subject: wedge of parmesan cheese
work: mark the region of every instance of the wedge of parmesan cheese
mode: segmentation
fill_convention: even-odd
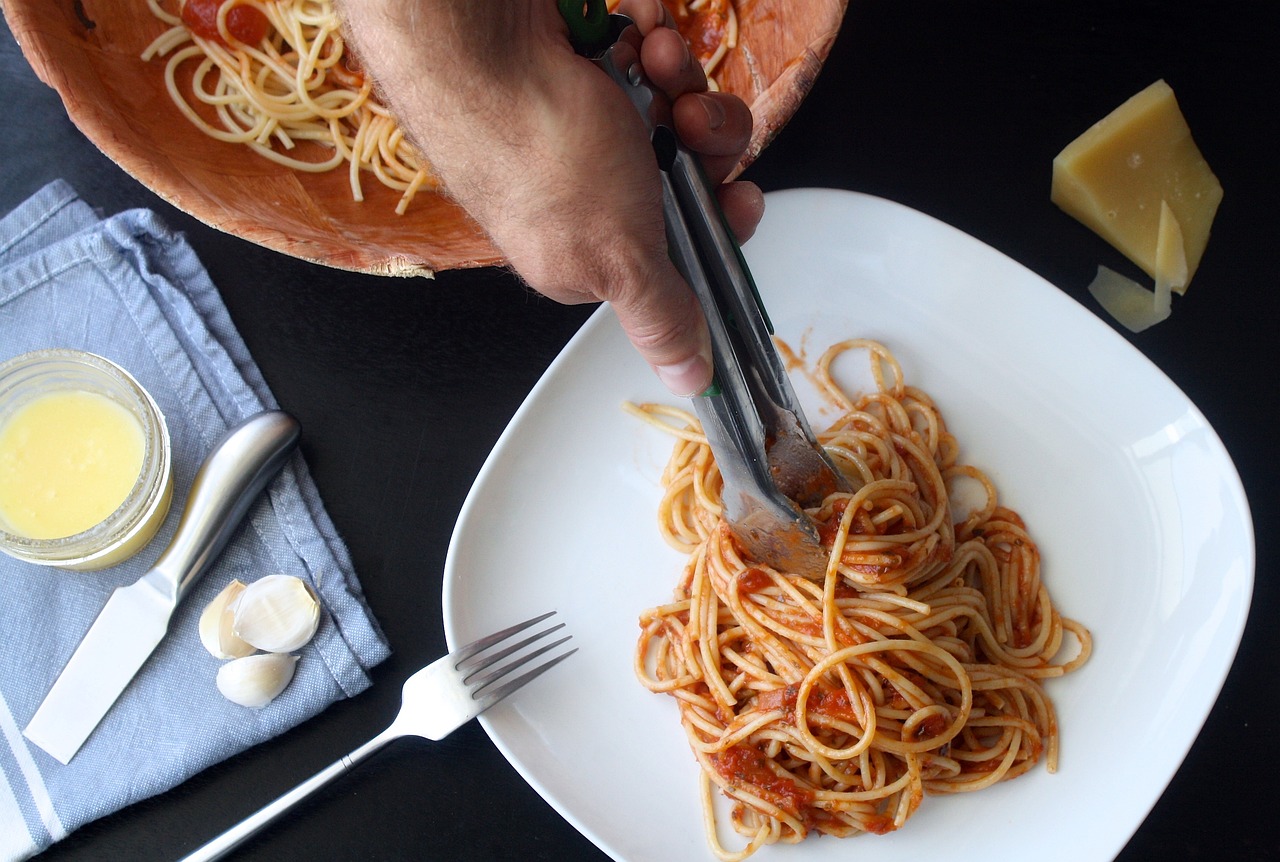
[[[1051,200],[1118,249],[1156,281],[1158,294],[1164,286],[1183,294],[1200,262],[1224,191],[1198,149],[1169,85],[1160,79],[1131,98],[1072,142],[1053,161]]]

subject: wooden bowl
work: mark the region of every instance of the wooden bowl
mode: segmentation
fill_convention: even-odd
[[[162,61],[142,62],[140,53],[165,28],[140,0],[0,0],[8,24],[37,75],[60,94],[70,118],[89,139],[127,172],[170,203],[213,227],[295,257],[343,269],[396,276],[429,275],[435,271],[502,264],[502,256],[464,211],[440,193],[419,193],[403,216],[394,212],[400,195],[372,179],[364,181],[365,202],[353,202],[345,170],[305,175],[260,157],[241,145],[224,143],[205,136],[181,115],[165,91]],[[787,122],[811,87],[834,40],[848,0],[739,0],[739,47],[724,60],[717,74],[722,88],[740,96],[752,107],[756,128],[741,167],[750,163]]]

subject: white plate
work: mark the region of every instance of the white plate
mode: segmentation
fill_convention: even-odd
[[[961,445],[962,458],[989,472],[1006,502],[1024,516],[1043,553],[1045,579],[1061,611],[1092,628],[1095,654],[1082,671],[1047,686],[1060,711],[1061,761],[1056,775],[1042,769],[975,794],[929,798],[897,834],[844,841],[813,837],[787,859],[956,858],[968,848],[1012,847],[1037,861],[1111,858],[1123,848],[1178,767],[1213,704],[1239,644],[1252,590],[1255,548],[1246,498],[1228,454],[1200,412],[1160,371],[1095,316],[1039,277],[969,236],[901,205],[851,192],[801,190],[771,194],[765,220],[745,251],[779,335],[813,357],[832,342],[859,335],[881,340],[896,353],[910,382],[933,394]],[[633,676],[632,659],[640,610],[668,600],[683,561],[656,533],[658,479],[672,440],[621,411],[623,400],[672,401],[630,348],[607,307],[591,318],[541,380],[499,441],[465,503],[448,555],[443,604],[449,643],[456,645],[544,609],[558,608],[581,650],[570,661],[482,718],[490,737],[532,786],[592,841],[619,861],[706,859],[694,760],[685,743],[672,699],[643,690]],[[809,403],[811,422],[823,427],[825,418]],[[757,858],[782,858],[766,849]]]

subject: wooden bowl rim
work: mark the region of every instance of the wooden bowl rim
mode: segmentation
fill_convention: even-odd
[[[337,269],[386,276],[430,276],[439,271],[505,265],[502,254],[460,208],[438,193],[431,193],[446,207],[458,210],[458,217],[473,233],[474,247],[471,254],[447,249],[429,257],[405,253],[362,254],[350,245],[322,241],[301,244],[285,229],[228,209],[193,189],[194,195],[183,196],[164,183],[151,180],[156,171],[146,152],[111,131],[115,118],[93,98],[78,98],[85,87],[56,61],[59,51],[51,44],[55,36],[45,33],[48,11],[42,16],[34,7],[48,0],[0,0],[0,7],[25,58],[42,81],[57,92],[71,121],[103,154],[163,200],[208,226],[284,254]],[[757,121],[748,147],[733,175],[741,175],[783,128],[810,91],[832,47],[847,10],[848,0],[814,0],[814,6],[826,8],[826,24],[750,104]],[[76,16],[86,21],[79,0],[74,0]]]

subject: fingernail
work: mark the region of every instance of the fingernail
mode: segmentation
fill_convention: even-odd
[[[700,354],[683,362],[670,365],[656,366],[654,369],[660,381],[675,395],[682,397],[696,395],[707,388],[712,378],[710,362]]]
[[[726,120],[726,114],[724,108],[717,99],[707,95],[699,94],[698,98],[706,115],[710,130],[715,131],[719,130],[724,124]]]
[[[656,0],[656,4],[658,12],[657,21],[660,26],[665,26],[674,29],[675,25],[674,19],[671,15],[670,11],[662,0]]]

